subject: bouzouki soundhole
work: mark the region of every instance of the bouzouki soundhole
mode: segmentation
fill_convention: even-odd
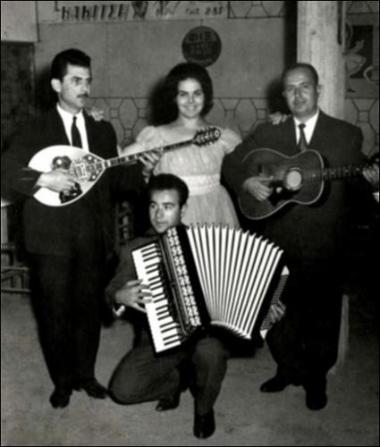
[[[71,164],[71,159],[67,156],[57,156],[59,157],[54,157],[52,161],[52,170],[59,169],[63,169],[67,170],[70,168]]]
[[[54,145],[45,148],[36,153],[28,163],[29,168],[42,172],[48,172],[59,169],[66,170],[77,180],[76,185],[70,191],[58,193],[47,188],[39,188],[34,195],[34,198],[44,205],[51,206],[62,206],[67,205],[79,199],[88,192],[101,176],[106,169],[126,163],[132,164],[141,161],[139,158],[146,152],[153,152],[158,150],[165,151],[174,150],[189,145],[194,144],[201,146],[215,142],[221,137],[221,131],[216,127],[210,127],[198,131],[192,139],[171,144],[139,153],[130,153],[108,159],[104,159],[97,155],[90,153],[84,154],[82,148],[78,148],[74,146],[62,145]]]

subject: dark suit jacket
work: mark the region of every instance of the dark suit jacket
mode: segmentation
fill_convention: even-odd
[[[49,207],[41,204],[33,198],[36,182],[40,174],[26,167],[35,153],[44,148],[54,145],[69,145],[63,123],[55,107],[26,125],[12,141],[9,149],[2,158],[2,191],[16,191],[22,194],[24,200],[23,213],[25,248],[32,253],[70,256],[78,249],[84,249],[94,243],[103,244],[106,256],[114,247],[115,218],[114,213],[114,193],[128,191],[142,188],[144,184],[140,166],[109,168],[88,193],[75,203],[62,207]],[[116,136],[110,123],[103,121],[98,122],[85,114],[85,121],[90,151],[106,159],[117,155]]]
[[[347,192],[346,187],[348,183],[343,181],[335,181],[327,186],[321,199],[313,206],[289,205],[265,220],[264,234],[281,246],[289,258],[297,260],[329,259],[336,254],[339,247],[344,242],[342,238],[345,228],[343,223],[348,209]],[[293,118],[279,125],[265,124],[260,127],[224,159],[223,174],[228,184],[239,194],[242,183],[249,175],[241,161],[245,154],[256,148],[271,148],[289,156],[295,155],[299,151],[296,147],[296,138]],[[321,112],[319,116],[309,147],[320,152],[328,166],[332,167],[363,162],[364,157],[361,152],[362,134],[360,129],[344,121],[333,118]],[[370,190],[364,180],[359,180],[363,188]]]

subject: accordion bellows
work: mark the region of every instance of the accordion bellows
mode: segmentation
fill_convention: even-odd
[[[231,227],[219,225],[193,225],[188,227],[182,226],[170,228],[158,241],[136,249],[132,253],[138,277],[149,284],[152,294],[152,302],[146,304],[147,316],[156,352],[160,352],[178,346],[200,327],[209,324],[220,326],[245,339],[250,339],[260,314],[260,329],[265,332],[271,320],[260,312],[265,308],[267,312],[271,303],[278,301],[288,273],[286,268],[280,271],[282,253],[281,249],[263,237]]]

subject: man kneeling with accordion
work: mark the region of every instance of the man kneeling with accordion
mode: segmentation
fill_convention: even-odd
[[[288,273],[286,268],[280,269],[281,250],[261,237],[224,226],[208,225],[183,226],[180,221],[185,212],[189,192],[185,183],[175,175],[161,174],[151,178],[148,188],[150,228],[145,237],[134,238],[123,250],[120,265],[106,292],[116,315],[126,314],[133,324],[136,338],[133,348],[123,357],[112,375],[109,387],[111,397],[119,404],[131,404],[158,400],[156,411],[175,409],[179,404],[181,390],[189,386],[194,398],[194,420],[193,433],[198,438],[207,438],[215,432],[215,423],[213,407],[219,393],[226,371],[229,351],[224,342],[223,328],[244,339],[250,339],[256,326],[263,335],[281,314],[279,297]]]

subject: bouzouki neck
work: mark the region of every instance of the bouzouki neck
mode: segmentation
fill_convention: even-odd
[[[28,167],[41,172],[48,172],[55,169],[66,169],[76,180],[75,186],[70,191],[58,193],[47,188],[41,188],[34,194],[34,198],[44,204],[50,206],[64,206],[78,200],[89,191],[107,168],[117,166],[121,164],[132,163],[139,161],[144,154],[151,153],[158,151],[168,151],[192,144],[197,146],[201,146],[213,143],[217,141],[221,135],[221,130],[216,127],[211,127],[197,131],[192,139],[167,145],[136,153],[119,156],[108,159],[104,159],[92,153],[84,153],[82,149],[71,146],[59,145],[51,146],[41,150],[35,154],[29,162]]]
[[[104,168],[116,167],[121,164],[132,163],[138,161],[140,157],[144,154],[149,154],[161,150],[166,152],[180,148],[188,145],[193,143],[193,139],[185,141],[168,145],[153,148],[143,152],[121,156],[114,157],[103,161]]]

